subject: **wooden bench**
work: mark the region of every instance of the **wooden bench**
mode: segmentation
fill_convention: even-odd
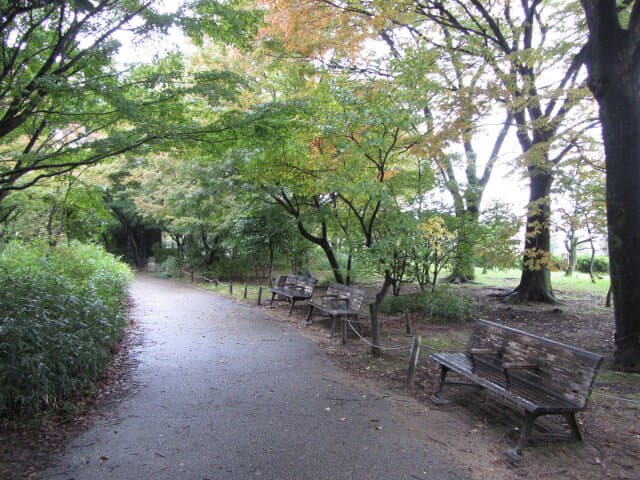
[[[339,283],[331,282],[328,287],[325,295],[320,296],[318,300],[310,302],[307,318],[307,324],[310,324],[315,309],[332,318],[331,336],[333,334],[337,320],[342,322],[342,337],[343,343],[346,343],[347,332],[345,319],[352,317],[356,321],[360,312],[366,292],[366,290],[348,286]]]
[[[279,275],[276,280],[274,287],[270,288],[272,295],[270,306],[272,306],[275,299],[289,301],[290,305],[289,314],[290,316],[296,301],[311,299],[317,280],[316,278],[299,275],[291,274],[289,275]]]
[[[532,425],[539,416],[550,415],[564,415],[571,430],[571,437],[582,441],[582,436],[574,414],[585,409],[595,376],[604,357],[580,349],[487,321],[478,320],[464,353],[437,353],[429,356],[441,366],[440,380],[432,396],[434,403],[443,403],[439,397],[449,371],[457,373],[465,382],[446,382],[452,384],[479,386],[511,402],[524,409],[525,419],[517,446],[505,452],[509,458],[517,462],[530,437]],[[547,434],[553,437],[567,437],[567,435]]]

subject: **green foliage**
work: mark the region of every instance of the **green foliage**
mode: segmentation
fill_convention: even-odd
[[[547,268],[552,272],[565,271],[567,267],[567,261],[562,258],[555,255],[551,254],[548,259]]]
[[[423,314],[426,318],[446,322],[461,322],[473,320],[478,316],[478,308],[474,300],[470,297],[450,288],[444,287],[429,291],[425,291],[394,297],[389,297],[384,300],[381,309],[383,313],[394,315],[400,314],[406,310]]]
[[[593,272],[596,273],[609,273],[609,259],[606,257],[598,256],[594,257]],[[589,273],[591,260],[590,256],[580,256],[577,261],[577,271],[584,273]]]
[[[156,275],[166,278],[180,278],[181,274],[181,262],[179,258],[173,255],[169,255],[160,263],[158,265],[156,269]]]
[[[126,324],[125,307],[128,287],[133,278],[130,269],[99,247],[72,242],[69,246],[48,247],[45,243],[30,243],[13,242],[0,253],[0,379],[0,412],[11,410],[33,411],[38,409],[55,407],[92,385],[107,365],[111,349],[121,339],[121,330]]]

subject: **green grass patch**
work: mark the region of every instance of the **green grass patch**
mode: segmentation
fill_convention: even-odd
[[[595,294],[604,297],[609,289],[609,276],[606,274],[599,275],[595,282],[592,282],[588,274],[576,272],[570,277],[565,276],[564,272],[551,272],[551,282],[553,290],[560,290],[564,292],[580,294]],[[521,271],[516,269],[502,270],[492,270],[483,275],[479,269],[476,269],[476,280],[481,283],[489,285],[493,285],[503,288],[514,288],[518,285],[521,275]]]
[[[597,375],[596,381],[600,383],[621,384],[635,384],[640,386],[640,374],[634,373],[627,373],[609,370],[600,370]]]
[[[423,337],[421,343],[422,347],[429,350],[436,351],[453,351],[459,348],[460,346],[456,344],[449,339],[445,337],[436,336],[434,337]]]

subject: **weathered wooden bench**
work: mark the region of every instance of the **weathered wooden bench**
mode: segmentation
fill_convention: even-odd
[[[366,292],[366,290],[331,282],[328,287],[325,295],[320,296],[317,300],[313,300],[309,303],[307,319],[307,324],[310,324],[315,309],[332,318],[331,336],[333,335],[337,321],[341,321],[342,325],[342,337],[343,343],[346,343],[347,329],[345,320],[351,317],[356,321],[360,312]]]
[[[311,299],[317,280],[316,278],[299,275],[291,274],[289,275],[279,275],[276,279],[274,286],[270,290],[272,294],[270,305],[271,307],[276,299],[290,302],[289,316],[291,314],[296,301]]]
[[[432,396],[434,403],[443,403],[439,396],[449,371],[457,373],[465,382],[448,382],[446,383],[482,387],[524,409],[525,419],[517,446],[505,452],[509,458],[516,462],[520,460],[522,451],[530,439],[532,426],[539,416],[550,415],[564,415],[571,430],[571,437],[582,441],[582,436],[574,414],[585,409],[595,376],[604,357],[580,349],[487,321],[478,320],[464,353],[437,353],[429,356],[441,366],[440,380]],[[568,435],[548,434],[544,436],[567,438]]]

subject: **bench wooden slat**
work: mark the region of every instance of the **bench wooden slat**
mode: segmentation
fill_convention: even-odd
[[[525,410],[527,417],[516,449],[507,452],[511,459],[518,460],[529,437],[529,433],[535,419],[542,415],[564,414],[575,437],[582,439],[574,414],[586,408],[594,379],[603,357],[584,350],[488,321],[478,320],[469,341],[465,352],[440,352],[429,356],[441,365],[441,377],[432,399],[437,402],[448,371],[454,372],[471,384],[484,388],[512,402]]]

